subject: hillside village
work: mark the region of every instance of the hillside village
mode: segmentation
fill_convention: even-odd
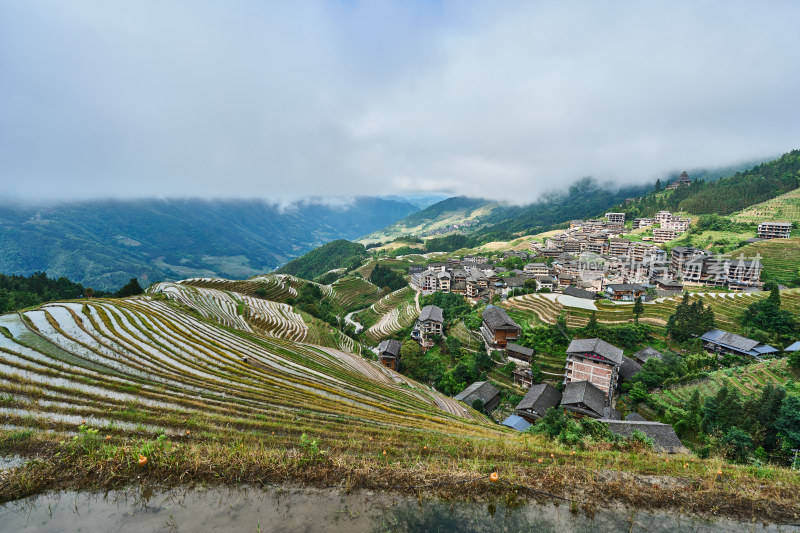
[[[292,471],[302,476],[310,465],[326,464],[310,443],[333,437],[355,443],[361,452],[333,451],[339,462],[367,461],[379,468],[390,468],[384,457],[418,461],[419,450],[445,465],[457,456],[479,469],[496,468],[468,450],[476,442],[492,457],[506,449],[502,466],[507,472],[543,468],[548,454],[554,466],[578,458],[593,470],[607,468],[603,458],[608,449],[634,451],[651,465],[680,461],[673,474],[707,476],[707,469],[744,476],[752,462],[777,477],[794,475],[786,467],[800,466],[791,449],[800,448],[800,426],[790,414],[799,411],[800,347],[800,290],[775,283],[776,271],[794,286],[796,227],[770,219],[746,226],[753,233],[730,254],[712,253],[712,247],[692,246],[688,239],[699,217],[659,210],[651,217],[633,217],[616,208],[597,218],[570,221],[540,234],[453,251],[392,253],[394,248],[333,241],[276,272],[238,281],[203,277],[154,284],[145,291],[134,280],[115,295],[69,292],[67,302],[44,303],[2,316],[0,345],[5,373],[24,372],[23,381],[1,384],[7,416],[14,428],[14,451],[30,444],[41,428],[79,432],[77,443],[94,442],[91,431],[103,431],[109,452],[132,431],[142,439],[166,439],[182,453],[200,445],[219,455],[218,442],[244,438],[254,443],[274,434],[275,449],[294,450]],[[203,399],[170,400],[161,388],[175,382]],[[66,388],[40,389],[56,367]],[[549,488],[564,494],[581,483]],[[24,417],[33,400],[38,406],[34,418]],[[627,486],[629,495],[643,490],[639,482]],[[549,452],[530,452],[529,441]],[[667,193],[691,186],[669,184]],[[157,452],[136,448],[159,461]],[[418,248],[427,241],[407,239]]]

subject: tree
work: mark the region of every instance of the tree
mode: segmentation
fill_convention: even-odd
[[[735,426],[730,428],[722,439],[722,443],[725,448],[725,456],[736,462],[742,463],[746,462],[753,448],[753,441],[751,436],[743,430]]]
[[[709,306],[704,306],[702,298],[690,304],[688,292],[685,292],[681,303],[677,306],[675,312],[668,318],[666,329],[667,335],[677,342],[683,342],[702,335],[708,331],[714,328],[715,320],[713,309]]]
[[[0,314],[2,314],[13,309],[13,301],[9,292],[5,288],[0,288]]]
[[[780,435],[786,442],[785,448],[800,448],[800,397],[789,395],[783,399],[779,413],[775,423],[775,427]]]
[[[92,298],[94,294],[94,290],[90,287],[87,287],[85,290],[84,294],[86,298]]]
[[[128,297],[138,295],[144,292],[139,283],[137,278],[131,278],[129,282],[125,285],[118,291],[115,293],[115,297],[120,298]]]
[[[642,301],[641,296],[637,296],[634,302],[633,309],[633,313],[635,316],[635,321],[638,325],[640,315],[644,313],[644,307]]]
[[[654,190],[655,192],[659,192],[662,190],[662,186],[660,178],[658,178],[655,184]]]

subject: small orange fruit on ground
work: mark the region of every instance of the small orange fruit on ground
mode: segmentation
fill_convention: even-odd
[[[383,450],[383,455],[385,456],[387,454],[386,450]]]
[[[497,472],[492,472],[489,477],[490,481],[495,483],[499,481],[499,476]]]
[[[542,463],[543,461],[540,457],[538,460],[538,463]]]
[[[722,471],[720,470],[718,470],[717,475],[720,476],[722,475]]]
[[[139,466],[143,466],[147,464],[148,460],[148,458],[142,455],[139,455],[139,457],[138,462]]]
[[[111,438],[111,436],[110,435],[106,435],[105,440],[110,440]]]

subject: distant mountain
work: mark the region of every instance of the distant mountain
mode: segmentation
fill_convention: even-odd
[[[512,238],[515,233],[533,233],[545,230],[574,218],[579,218],[604,212],[604,210],[631,197],[637,197],[651,189],[652,185],[615,188],[602,186],[591,178],[584,178],[561,193],[551,194],[532,204],[521,206],[505,205],[491,200],[463,197],[450,198],[411,215],[385,228],[360,239],[363,244],[389,240],[405,235],[430,236],[457,230],[477,238],[505,240]]]
[[[333,205],[305,202],[283,207],[258,201],[150,200],[116,200],[69,203],[50,206],[0,205],[0,273],[29,275],[42,270],[50,276],[64,276],[96,289],[116,289],[135,276],[146,286],[153,281],[172,280],[195,276],[219,276],[239,279],[269,271],[327,242],[338,239],[352,239],[388,225],[419,210],[410,203],[376,198],[358,198],[344,205]]]

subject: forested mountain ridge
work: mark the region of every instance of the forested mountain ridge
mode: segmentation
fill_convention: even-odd
[[[793,150],[774,160],[755,165],[751,168],[714,181],[693,180],[690,186],[667,191],[662,190],[668,183],[659,181],[649,194],[640,198],[634,203],[616,205],[613,210],[627,213],[628,218],[650,216],[661,210],[680,211],[698,215],[709,214],[728,215],[779,196],[800,187],[800,150]]]
[[[332,240],[343,238],[352,239],[389,224],[418,210],[409,203],[373,198],[358,198],[343,206],[314,203],[301,203],[285,207],[254,200],[211,201],[184,199],[115,200],[68,203],[50,206],[0,205],[0,273],[28,275],[41,270],[54,277],[65,276],[74,281],[98,289],[118,288],[132,278],[138,278],[145,287],[154,281],[179,279],[196,276],[243,278],[270,271],[291,259]]]

